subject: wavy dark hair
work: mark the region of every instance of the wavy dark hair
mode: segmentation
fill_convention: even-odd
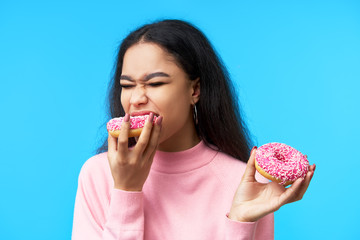
[[[219,151],[226,153],[246,163],[250,153],[251,140],[248,130],[241,114],[240,108],[236,92],[231,81],[227,70],[206,36],[198,29],[189,23],[181,20],[163,20],[154,23],[145,25],[130,33],[122,42],[119,48],[116,64],[114,70],[114,74],[108,89],[108,99],[110,118],[123,116],[125,113],[120,101],[121,91],[120,80],[125,52],[136,43],[143,42],[153,43],[157,44],[173,56],[179,65],[188,75],[190,80],[200,79],[200,97],[198,102],[196,103],[198,116],[197,132],[199,136],[207,146],[214,148]],[[107,138],[99,149],[98,147],[97,154],[107,150]],[[134,145],[134,139],[130,139],[129,144]]]

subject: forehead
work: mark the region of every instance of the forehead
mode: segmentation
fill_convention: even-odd
[[[123,71],[137,71],[141,70],[145,71],[147,69],[152,71],[161,68],[173,68],[177,66],[175,58],[161,47],[159,45],[152,43],[137,43],[129,48],[125,53],[123,61]]]

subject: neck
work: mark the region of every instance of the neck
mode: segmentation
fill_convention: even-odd
[[[188,131],[179,131],[179,132],[168,139],[160,143],[158,147],[158,150],[165,152],[177,152],[186,150],[191,148],[198,144],[200,142],[200,138],[197,134],[194,124],[192,122],[192,124]]]
[[[183,151],[171,152],[157,151],[154,157],[153,163],[151,169],[155,171],[169,174],[176,173],[182,173],[194,170],[199,168],[207,164],[213,160],[217,152],[207,147],[201,140],[198,144],[191,148]]]

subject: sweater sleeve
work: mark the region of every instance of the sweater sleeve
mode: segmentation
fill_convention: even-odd
[[[108,215],[103,234],[103,239],[110,240],[114,239],[129,240],[136,240],[143,239],[144,231],[144,220],[143,197],[143,192],[128,192],[120,190],[112,189],[112,195]]]
[[[78,188],[75,203],[73,224],[72,237],[73,240],[81,240],[85,239],[90,240],[139,240],[143,239],[144,225],[143,192],[129,192],[113,189],[109,186],[104,175],[98,167],[85,164],[80,173],[78,183]]]
[[[226,217],[226,232],[227,234],[225,239],[228,240],[274,240],[274,215],[275,214],[271,213],[256,222],[240,222],[234,221]]]

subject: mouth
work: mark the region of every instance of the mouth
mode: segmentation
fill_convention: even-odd
[[[129,115],[133,117],[136,116],[142,116],[149,115],[151,113],[155,114],[153,115],[157,117],[160,115],[156,113],[151,111],[136,111],[138,112],[133,112]]]

